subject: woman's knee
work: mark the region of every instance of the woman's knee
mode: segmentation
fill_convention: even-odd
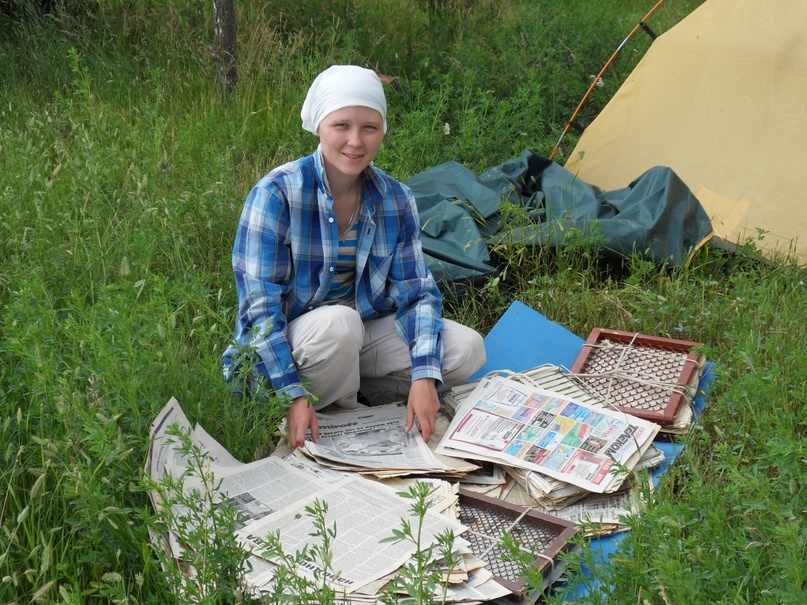
[[[297,367],[335,361],[334,356],[357,358],[363,342],[363,323],[357,311],[349,307],[338,305],[322,307],[308,313],[293,321],[289,327],[289,338]]]
[[[342,305],[334,305],[321,308],[324,309],[321,326],[322,330],[321,334],[328,335],[342,342],[351,341],[355,343],[357,347],[361,347],[363,340],[363,333],[364,329],[362,320],[358,312],[353,308]]]
[[[469,327],[455,323],[448,332],[444,332],[443,344],[444,348],[444,362],[443,367],[444,383],[451,383],[451,386],[461,383],[475,373],[486,362],[486,353],[483,339],[479,333]]]

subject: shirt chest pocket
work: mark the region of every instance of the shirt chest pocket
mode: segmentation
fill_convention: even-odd
[[[390,250],[389,254],[383,255],[372,254],[368,257],[367,274],[369,278],[371,295],[373,299],[383,298],[386,294],[386,288],[393,259],[393,254]]]

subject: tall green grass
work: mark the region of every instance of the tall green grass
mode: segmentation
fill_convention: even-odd
[[[228,261],[241,202],[256,179],[277,163],[311,152],[316,141],[299,127],[299,107],[313,75],[332,62],[360,62],[395,78],[388,88],[390,131],[376,163],[401,180],[447,160],[459,161],[478,173],[531,149],[548,155],[593,76],[649,7],[635,2],[534,2],[327,0],[299,4],[278,0],[238,3],[239,88],[228,103],[218,97],[208,45],[213,41],[211,8],[207,2],[98,0],[62,3],[66,10],[27,20],[0,18],[0,419],[0,602],[163,603],[176,601],[149,543],[141,478],[151,419],[170,397],[244,462],[267,455],[282,408],[273,402],[236,404],[221,379],[217,358],[230,339],[236,300]],[[735,255],[704,247],[689,267],[666,271],[637,258],[614,264],[601,258],[595,242],[579,239],[555,251],[503,245],[494,251],[502,272],[472,297],[449,297],[447,312],[486,332],[515,298],[583,337],[595,326],[699,340],[718,370],[702,427],[689,436],[681,463],[672,469],[609,568],[595,571],[611,594],[594,594],[587,602],[692,603],[798,603],[806,591],[805,453],[807,361],[805,276],[792,261],[760,262],[751,242]],[[637,33],[584,108],[580,121],[591,120],[650,43]],[[661,33],[698,5],[697,0],[667,0],[649,24]],[[559,160],[574,144],[573,132],[563,144]]]

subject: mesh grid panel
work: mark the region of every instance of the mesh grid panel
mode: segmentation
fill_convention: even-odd
[[[461,499],[459,507],[459,522],[469,528],[462,536],[470,542],[472,553],[487,562],[487,568],[496,576],[518,583],[522,581],[521,570],[518,563],[506,561],[508,550],[501,545],[502,536],[507,529],[523,548],[531,552],[543,553],[562,532],[558,529],[541,525],[525,517],[511,527],[516,520],[513,516],[472,503]]]
[[[666,408],[675,389],[680,387],[678,380],[685,368],[687,360],[687,354],[677,350],[626,345],[604,340],[591,351],[580,374],[612,374],[608,376],[583,376],[587,387],[611,403],[616,403],[623,407],[661,412]],[[638,378],[654,384],[646,384],[620,375]]]

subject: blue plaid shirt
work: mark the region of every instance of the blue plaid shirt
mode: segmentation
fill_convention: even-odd
[[[224,375],[229,379],[239,364],[239,355],[254,350],[258,371],[270,380],[275,390],[292,398],[306,395],[292,358],[286,325],[306,312],[321,306],[331,287],[338,255],[338,229],[331,196],[326,185],[321,155],[318,149],[313,154],[276,168],[260,180],[247,197],[237,229],[232,259],[239,304],[233,344],[223,354]],[[355,286],[355,307],[364,321],[395,313],[397,332],[409,346],[413,380],[424,378],[442,379],[441,297],[435,281],[425,264],[420,237],[420,227],[414,196],[408,188],[371,165],[363,173],[364,189],[358,227],[357,264]]]

